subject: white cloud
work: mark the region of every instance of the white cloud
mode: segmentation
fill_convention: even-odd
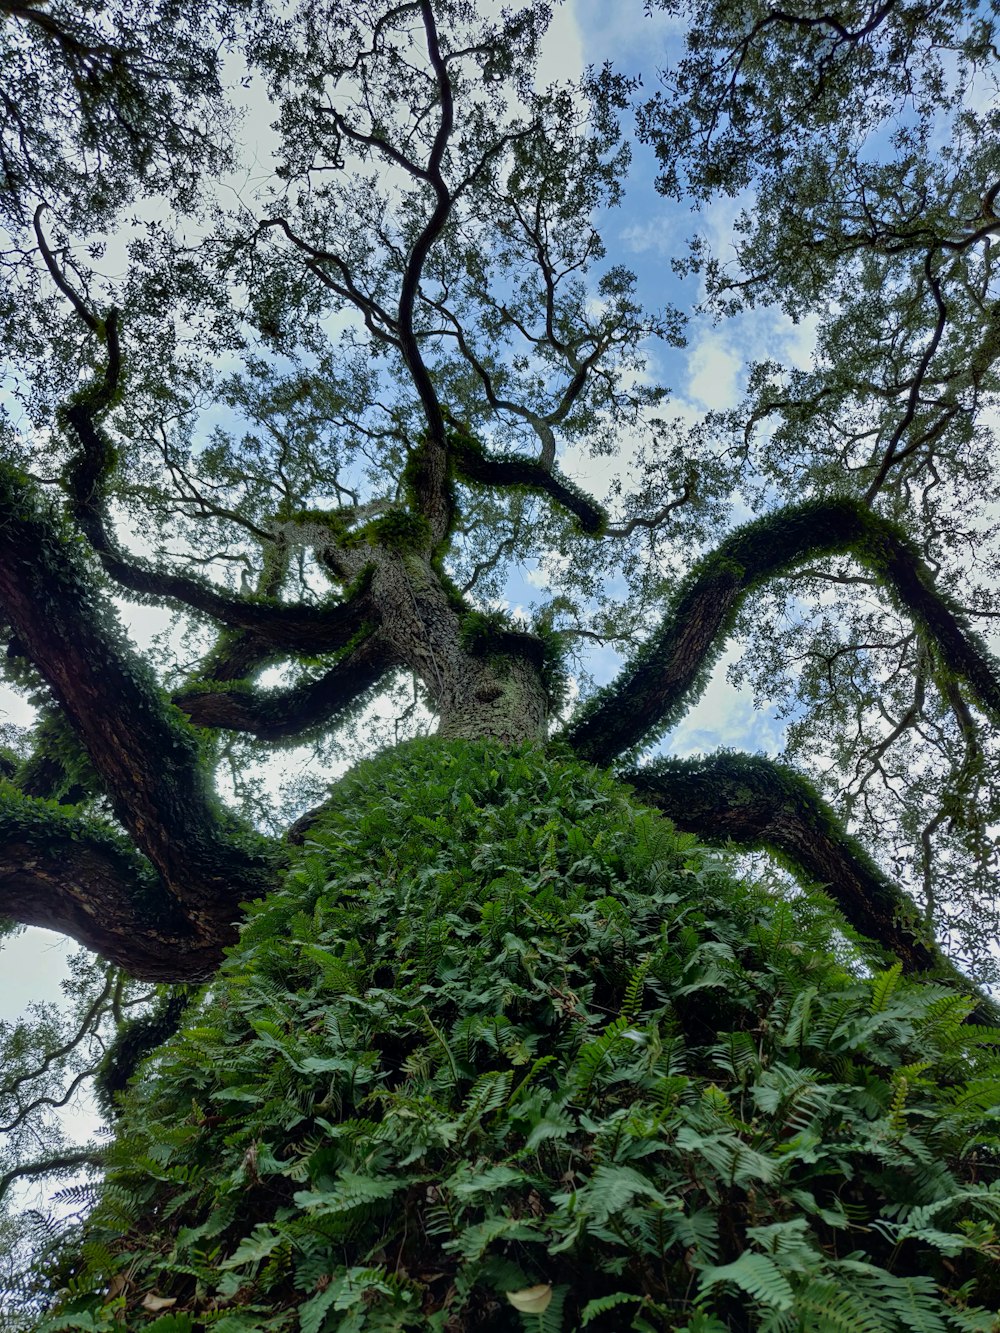
[[[582,73],[585,65],[582,38],[573,5],[561,5],[556,9],[550,26],[541,44],[539,63],[536,75],[536,88],[542,89],[554,82],[578,78]]]
[[[663,750],[678,757],[714,751],[722,744],[750,752],[763,751],[772,755],[778,755],[783,747],[784,723],[776,717],[771,706],[766,702],[756,708],[751,690],[732,686],[727,677],[728,668],[742,652],[742,645],[732,644],[727,648],[716,665],[706,688],[696,705],[689,710],[664,743]]]
[[[743,358],[731,350],[722,334],[713,332],[701,338],[688,355],[689,380],[687,386],[687,396],[709,409],[724,410],[734,407],[739,399],[739,380],[743,367]]]
[[[660,256],[672,257],[678,253],[680,229],[675,225],[668,225],[666,208],[662,217],[627,226],[620,231],[619,238],[625,249],[634,254],[642,254],[653,253]]]
[[[783,359],[796,368],[802,370],[811,370],[820,320],[818,314],[811,313],[795,323],[788,317],[782,314],[778,315],[782,325],[781,331],[784,336]]]

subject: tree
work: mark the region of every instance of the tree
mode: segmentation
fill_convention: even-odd
[[[165,5],[139,24],[113,6],[92,25],[59,8],[6,7],[15,81],[2,134],[10,197],[4,341],[29,355],[11,387],[0,476],[0,582],[9,678],[38,703],[38,721],[4,756],[1,911],[70,934],[101,960],[79,965],[76,1029],[60,1037],[54,1015],[9,1035],[10,1183],[96,1158],[61,1146],[38,1118],[60,1080],[98,1074],[109,1111],[142,1058],[186,1022],[133,1085],[77,1270],[63,1252],[51,1281],[66,1288],[47,1327],[274,1328],[475,1327],[630,1319],[635,1327],[990,1327],[998,1296],[984,1269],[995,1249],[993,1003],[982,993],[996,913],[985,893],[1000,671],[973,627],[993,585],[968,580],[961,543],[988,539],[989,503],[967,519],[994,392],[993,121],[959,97],[966,68],[989,73],[994,33],[976,10],[877,10],[861,17],[692,6],[688,50],[639,120],[666,165],[662,188],[700,200],[757,185],[731,275],[696,245],[689,260],[722,314],[765,300],[820,317],[816,369],[753,368],[746,407],[683,431],[643,375],[650,340],[682,341],[679,311],[643,312],[632,273],[605,260],[594,216],[618,203],[629,150],[618,123],[637,86],[608,67],[538,91],[532,82],[545,5],[487,19],[460,0],[330,3],[280,15],[248,3],[206,14],[200,29]],[[729,635],[754,630],[753,670],[775,682],[800,658],[796,749],[829,758],[827,785],[849,779],[840,815],[792,768],[739,754],[639,766],[635,759],[691,704]],[[393,691],[434,718],[436,745],[408,747],[268,823],[259,775],[277,745],[306,742],[329,764],[365,707]],[[241,63],[266,85],[275,120],[271,180],[233,208],[198,177],[219,170]],[[689,839],[673,835],[582,763],[609,768],[686,832],[773,852],[842,913],[737,884]],[[565,709],[566,653],[591,638],[639,646],[612,685]],[[557,555],[562,585],[529,625],[495,609],[511,565]],[[600,500],[574,484],[565,461],[610,454],[626,438],[635,485]],[[152,660],[123,635],[112,596],[173,611]],[[135,209],[123,278],[106,277],[101,231],[124,226],[124,204]],[[761,599],[778,591],[797,607],[790,630],[758,634]],[[964,917],[968,980],[937,942]],[[741,486],[766,513],[734,528],[725,510]],[[885,869],[907,834],[918,844],[915,879]],[[830,1194],[831,1170],[851,1175],[858,1220]],[[672,1205],[694,1189],[684,1152],[708,1178],[703,1206]],[[929,149],[949,113],[965,134],[935,159]],[[402,1191],[419,1238],[386,1222]],[[24,100],[35,85],[50,89],[44,113],[28,120]],[[647,1146],[669,1121],[677,1161]],[[221,766],[235,775],[233,803],[215,794]],[[523,1257],[543,1243],[556,1281]],[[851,1286],[889,1312],[872,1323]],[[165,189],[170,221],[145,202]],[[879,1240],[857,1240],[875,1208]],[[706,552],[674,575],[683,547]]]

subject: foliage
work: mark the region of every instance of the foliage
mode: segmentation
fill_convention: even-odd
[[[1000,1304],[996,1033],[963,1024],[972,1003],[937,985],[906,982],[898,965],[870,976],[819,899],[781,899],[734,879],[723,862],[640,806],[607,776],[540,749],[430,742],[408,744],[342,779],[283,888],[252,907],[243,935],[190,1024],[152,1060],[130,1092],[98,1206],[81,1234],[66,1237],[54,1279],[65,1293],[40,1330],[99,1329],[306,1329],[654,1329],[991,1330]],[[505,1297],[539,1287],[543,1311],[519,1314]]]
[[[213,0],[194,9],[171,0],[0,0],[0,343],[9,353],[0,399],[0,676],[39,713],[31,728],[3,727],[0,773],[0,932],[35,923],[73,935],[102,960],[77,961],[67,1015],[45,1008],[0,1032],[0,1250],[26,1326],[44,1302],[54,1219],[9,1216],[15,1185],[111,1162],[98,1211],[52,1253],[53,1327],[247,1328],[530,1327],[986,1328],[997,1310],[994,1009],[964,981],[997,975],[1000,671],[980,630],[996,617],[999,183],[996,14],[972,0],[770,7],[731,0],[646,0],[667,68],[650,99],[652,49],[551,82],[538,71],[552,6],[448,0]],[[788,723],[789,755],[820,776],[831,804],[794,768],[745,754],[646,764],[622,778],[690,833],[769,851],[844,911],[745,885],[577,760],[614,766],[679,723],[731,637],[746,642],[737,671]],[[666,294],[728,323],[721,334],[695,323],[691,370],[714,337],[752,358],[741,402],[703,417],[667,402],[692,310],[646,307],[666,286],[645,260],[645,284],[605,246],[634,156],[632,116],[658,155],[661,191],[701,210],[690,248],[655,216],[678,282]],[[105,1108],[207,984],[197,1016],[144,1067],[112,1147],[67,1145],[52,1114],[95,1074]],[[631,650],[618,679],[562,711],[582,643]],[[432,725],[462,745],[406,748],[357,773],[313,810],[332,771]],[[124,628],[125,602],[171,615],[150,649]],[[278,746],[303,760],[268,809]],[[80,1216],[96,1197],[93,1182],[68,1185],[61,1203]],[[784,356],[800,320],[810,358]]]

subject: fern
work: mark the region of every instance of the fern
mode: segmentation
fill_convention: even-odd
[[[503,1319],[546,1333],[592,1328],[717,1333],[739,1325],[779,1333],[985,1329],[1000,1306],[1000,1217],[997,1042],[966,1027],[967,1001],[889,970],[870,979],[844,970],[835,922],[810,899],[775,902],[771,892],[732,878],[723,862],[640,809],[608,777],[536,750],[419,742],[344,778],[283,887],[253,907],[241,939],[187,1027],[162,1050],[128,1096],[97,1203],[84,1229],[55,1238],[49,1287],[68,1293],[37,1330],[154,1328],[144,1292],[176,1300],[169,1314],[213,1333],[478,1329]],[[503,1293],[551,1286],[548,1308],[520,1318]]]
[[[643,1298],[634,1293],[622,1292],[615,1292],[608,1295],[589,1301],[584,1307],[581,1313],[581,1328],[585,1327],[594,1320],[614,1309],[627,1305],[634,1305],[641,1302]]]
[[[774,1261],[766,1256],[755,1252],[747,1251],[729,1265],[705,1268],[700,1275],[700,1290],[706,1294],[719,1283],[732,1284],[755,1299],[779,1311],[791,1310],[795,1304],[795,1295],[788,1280]]]
[[[872,979],[871,989],[870,1013],[875,1014],[884,1012],[898,987],[902,976],[902,963],[896,962],[892,967],[885,971],[879,973]]]
[[[795,1295],[794,1309],[801,1326],[817,1333],[893,1333],[899,1325],[887,1319],[879,1310],[856,1296],[848,1289],[832,1282],[813,1281]]]

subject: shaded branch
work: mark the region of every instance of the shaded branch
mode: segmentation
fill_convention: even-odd
[[[1000,677],[989,653],[948,598],[935,587],[933,575],[901,530],[854,500],[839,499],[786,508],[735,531],[695,567],[674,598],[660,629],[613,684],[600,692],[566,730],[566,738],[579,756],[603,765],[673,724],[703,689],[713,663],[732,630],[738,610],[750,593],[809,558],[848,553],[874,573],[884,591],[911,619],[946,671],[965,681],[975,701],[995,719],[1000,720]]]
[[[144,980],[167,980],[204,977],[213,971],[221,957],[222,946],[235,932],[198,934],[161,883],[152,866],[110,830],[41,801],[32,800],[8,789],[0,792],[0,913],[26,925],[34,925],[67,935]],[[227,915],[236,916],[231,903]]]
[[[654,530],[667,520],[674,511],[689,502],[693,497],[695,480],[693,472],[686,481],[680,495],[665,504],[652,515],[634,517],[622,524],[609,525],[605,528],[604,535],[616,537],[629,537],[639,527],[643,527],[651,531]]]
[[[20,1179],[29,1179],[77,1169],[83,1166],[100,1168],[104,1165],[105,1155],[101,1148],[79,1149],[46,1157],[33,1162],[21,1163],[0,1176],[0,1202],[15,1182]]]
[[[34,489],[14,467],[0,465],[0,604],[31,662],[48,685],[100,777],[117,816],[161,875],[165,896],[188,923],[189,933],[215,941],[231,938],[239,902],[262,893],[272,884],[273,870],[264,851],[236,836],[219,811],[196,736],[179,713],[163,700],[151,672],[127,647],[112,611],[95,586],[77,544],[41,505]]]
[[[836,815],[804,777],[772,760],[724,752],[704,759],[672,760],[621,775],[642,797],[671,818],[678,827],[714,844],[732,842],[742,848],[769,851],[803,880],[821,884],[854,929],[896,955],[907,973],[930,973],[959,987],[980,1001],[973,1020],[995,1025],[1000,1013],[939,950],[910,899],[881,872],[859,843],[844,831]]]
[[[240,686],[224,690],[213,689],[210,685],[193,687],[176,696],[175,703],[198,726],[249,733],[262,740],[275,741],[300,736],[317,727],[328,724],[367,694],[396,663],[379,637],[371,635],[348,653],[320,678],[284,690],[262,691]]]

